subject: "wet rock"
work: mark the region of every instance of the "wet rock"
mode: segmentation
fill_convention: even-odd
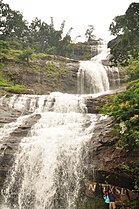
[[[35,114],[30,116],[24,122],[24,123],[17,128],[10,134],[8,135],[0,141],[0,187],[2,187],[4,180],[8,171],[12,165],[14,161],[14,158],[20,142],[22,138],[27,136],[31,128],[37,121],[41,117],[39,114]],[[3,107],[0,112],[0,116],[2,124],[10,123],[17,120],[17,119],[21,114],[20,112],[13,110],[12,114],[12,118],[11,116],[11,112],[6,111],[6,107]],[[6,120],[3,121],[2,119],[3,115]]]

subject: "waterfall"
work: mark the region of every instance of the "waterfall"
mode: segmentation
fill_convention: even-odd
[[[119,87],[120,83],[119,85],[120,80],[119,77],[119,73],[118,68],[111,67],[106,65],[102,65],[103,61],[108,60],[108,57],[110,53],[109,49],[107,48],[107,44],[102,42],[98,47],[98,54],[89,61],[80,61],[80,65],[79,70],[77,75],[78,79],[78,90],[77,90],[79,94],[91,94],[95,93],[108,91],[111,89],[116,86],[116,88]],[[117,73],[117,77],[115,81],[115,75],[112,79],[112,82],[110,79],[110,74],[114,75],[113,71]]]
[[[86,145],[92,136],[96,121],[98,120],[98,115],[88,114],[85,103],[85,96],[64,94],[58,92],[54,92],[49,95],[36,96],[32,95],[20,95],[22,96],[15,95],[11,97],[1,99],[1,105],[4,104],[22,112],[21,116],[16,121],[12,123],[12,130],[11,128],[11,124],[7,124],[6,128],[7,130],[7,135],[2,134],[4,138],[11,133],[18,125],[20,126],[23,121],[28,120],[28,115],[40,114],[41,118],[32,127],[27,136],[22,138],[17,152],[15,155],[15,161],[9,172],[3,187],[2,192],[3,200],[0,208],[3,209],[76,209],[76,202],[80,192],[81,186],[81,181],[84,176],[84,171],[85,167],[83,157],[88,153],[85,150]]]
[[[15,140],[10,138],[18,128],[29,121],[31,116],[40,115],[36,122],[35,121],[27,135],[22,137],[18,143],[18,148],[13,156],[14,162],[9,170],[8,174],[1,190],[1,195],[2,199],[0,203],[0,208],[3,209],[77,209],[76,204],[81,194],[83,178],[87,169],[87,162],[85,162],[89,157],[88,152],[89,142],[91,142],[96,123],[101,121],[102,119],[101,115],[91,114],[87,113],[86,100],[89,96],[84,93],[93,93],[92,97],[95,97],[99,94],[109,90],[110,86],[106,68],[102,65],[101,60],[105,59],[108,54],[108,51],[105,45],[101,45],[100,53],[89,61],[81,61],[78,76],[78,95],[65,94],[58,92],[54,92],[47,95],[16,95],[0,98],[0,106],[4,106],[11,111],[13,110],[19,113],[17,120],[6,124],[0,128],[1,134],[0,139],[1,147],[5,145],[5,141],[12,144]],[[5,149],[4,148],[1,157],[4,156]]]

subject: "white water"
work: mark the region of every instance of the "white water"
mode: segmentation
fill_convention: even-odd
[[[89,61],[81,61],[80,63],[80,67],[78,73],[78,93],[83,94],[91,94],[101,92],[109,91],[110,89],[110,85],[108,73],[116,70],[114,68],[110,68],[109,66],[105,66],[102,64],[102,60],[104,60],[108,59],[109,53],[110,53],[106,43],[102,43],[104,44],[100,44],[98,52],[98,54]],[[119,83],[117,83],[116,86],[119,86]],[[118,68],[116,69],[118,72]]]
[[[84,101],[84,97],[80,96],[58,93],[54,93],[44,96],[34,96],[36,97],[24,95],[22,96],[9,98],[7,101],[8,104],[16,109],[21,110],[26,108],[34,110],[30,114],[40,113],[41,117],[38,121],[32,128],[28,136],[23,138],[20,143],[19,150],[16,155],[15,162],[7,178],[2,191],[3,197],[3,203],[0,208],[3,209],[72,209],[76,208],[75,202],[78,197],[80,188],[80,181],[82,180],[84,173],[84,165],[83,158],[86,154],[85,149],[86,143],[91,139],[93,132],[97,116],[86,113],[86,107]],[[15,127],[17,127],[18,119],[15,123]],[[37,107],[35,108],[34,103]]]
[[[21,116],[14,122],[8,124],[1,128],[1,144],[14,130],[27,121],[30,115],[40,114],[41,118],[37,122],[32,128],[27,137],[24,137],[21,141],[18,151],[15,156],[15,161],[13,166],[10,170],[3,187],[1,191],[3,199],[0,209],[76,209],[76,200],[78,199],[81,187],[81,182],[84,177],[84,172],[86,164],[84,160],[88,153],[86,145],[92,138],[96,122],[101,119],[99,116],[87,113],[85,102],[87,95],[75,95],[63,94],[59,92],[55,92],[48,95],[39,96],[37,95],[15,95],[6,99],[5,97],[0,99],[0,105],[6,105],[14,109],[22,112]],[[100,61],[107,52],[106,51],[97,56],[90,61],[81,62],[81,66],[78,74],[80,81],[78,87],[78,93],[85,93],[85,83],[88,82],[89,93],[103,93],[109,89],[109,84],[107,74]],[[94,94],[92,97],[99,96]]]

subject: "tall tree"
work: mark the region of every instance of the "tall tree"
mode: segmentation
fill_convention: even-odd
[[[23,15],[18,11],[11,10],[9,6],[9,5],[3,3],[3,1],[0,2],[1,10],[0,28],[0,38],[3,40],[8,40],[8,41],[12,47],[17,48],[21,48],[27,44],[28,29],[28,25],[27,21],[23,19]]]
[[[0,12],[2,12],[1,16],[2,14],[1,23],[1,33],[6,37],[12,36],[16,36],[18,38],[23,38],[26,34],[28,29],[27,22],[23,19],[23,15],[18,11],[15,11],[11,10],[7,4],[3,4],[2,2],[2,11]]]
[[[85,33],[85,36],[87,40],[87,42],[90,42],[95,39],[94,30],[94,26],[92,25],[88,25],[88,28]]]
[[[127,65],[130,57],[132,57],[134,58],[138,56],[139,50],[139,3],[131,3],[128,8],[124,15],[119,16],[115,17],[113,21],[110,26],[109,30],[111,31],[111,34],[117,36],[114,40],[110,41],[108,45],[111,48],[112,60],[115,64],[121,63],[119,64]]]
[[[4,4],[3,1],[4,0],[0,0],[0,34],[3,34],[3,29],[4,31],[6,19],[9,13],[10,9],[10,8],[8,4]]]
[[[56,53],[56,49],[58,45],[58,43],[61,39],[61,31],[55,30],[54,27],[54,23],[52,17],[51,20],[51,24],[49,25],[46,23],[41,21],[40,19],[36,18],[33,20],[29,28],[30,28],[30,42],[34,48],[35,48],[37,52],[51,52],[55,54]],[[55,47],[55,51],[54,49]]]

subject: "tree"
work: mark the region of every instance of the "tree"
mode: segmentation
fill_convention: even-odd
[[[1,13],[0,30],[0,36],[2,40],[8,40],[10,44],[14,47],[13,44],[13,39],[15,40],[16,38],[17,42],[20,42],[21,47],[21,48],[26,44],[28,32],[28,22],[23,19],[23,15],[18,11],[14,11],[10,9],[9,5],[5,4],[1,1],[0,3],[1,9]],[[21,44],[22,41],[23,44]],[[16,49],[16,46],[15,47]]]
[[[87,30],[86,31],[85,35],[88,43],[89,42],[90,42],[96,38],[94,34],[93,35],[94,30],[94,26],[93,25],[89,25]]]
[[[126,29],[126,25],[125,22],[126,20],[125,15],[120,15],[122,16],[116,16],[110,25],[109,30],[111,31],[111,35],[115,35],[113,36],[118,35],[123,35]]]
[[[61,23],[60,30],[63,35],[63,33],[65,25],[65,20]]]
[[[19,58],[28,62],[30,54],[28,48],[34,49],[35,52],[40,53],[46,53],[58,55],[65,56],[72,58],[78,57],[78,53],[83,57],[87,57],[90,52],[90,45],[95,36],[93,34],[94,28],[91,24],[86,32],[86,36],[89,42],[82,44],[81,48],[77,43],[77,48],[74,43],[74,50],[73,45],[71,37],[71,31],[73,30],[72,26],[65,35],[65,20],[62,22],[59,30],[56,31],[54,21],[52,16],[51,19],[50,25],[40,19],[36,17],[30,24],[24,19],[23,15],[19,11],[15,11],[10,8],[8,4],[4,4],[2,0],[0,0],[1,13],[0,14],[1,19],[0,24],[0,39],[6,42],[1,43],[1,49],[7,43],[10,49],[16,49],[23,50],[23,54]],[[83,52],[82,48],[87,50],[87,54],[85,51]],[[80,53],[80,47],[82,51]],[[75,56],[75,52],[77,53]]]
[[[116,64],[118,64],[119,63],[123,65],[127,65],[129,61],[130,57],[136,58],[138,56],[139,48],[139,3],[131,3],[124,15],[119,16],[115,17],[109,28],[109,29],[111,32],[111,34],[117,36],[114,40],[110,41],[108,45],[111,49],[112,58],[110,59]]]
[[[106,104],[103,107],[101,112],[114,117],[114,122],[115,122],[113,130],[114,135],[116,135],[118,140],[115,144],[115,148],[122,151],[122,153],[128,156],[130,156],[130,154],[139,153],[139,79],[129,82],[127,88],[125,92],[119,93],[115,96],[111,96],[110,100],[111,101]],[[139,160],[135,160],[128,158],[131,159],[127,161],[126,158],[119,167],[122,171],[123,173],[123,171],[133,179],[134,185],[135,190],[139,191]]]
[[[14,36],[21,39],[22,37],[23,39],[24,35],[25,37],[28,30],[27,22],[24,20],[23,19],[23,15],[18,11],[13,11],[9,9],[7,10],[9,11],[3,10],[2,18],[3,17],[2,21],[1,22],[2,27],[1,28],[1,33],[2,33],[4,38],[5,38],[9,37]],[[5,16],[3,15],[6,14]],[[7,12],[9,13],[6,13]]]
[[[46,23],[41,21],[40,19],[36,18],[32,22],[29,27],[30,29],[29,43],[32,44],[29,46],[36,48],[34,49],[38,52],[51,52],[55,54],[56,54],[56,49],[58,46],[59,41],[63,38],[61,36],[62,32],[54,29],[54,24],[52,16],[51,18],[51,24],[49,25]]]
[[[19,56],[19,59],[28,63],[29,63],[29,59],[30,60],[34,50],[30,48],[25,49],[27,50],[23,50],[22,54]]]
[[[10,8],[8,4],[4,4],[2,0],[0,0],[0,9],[1,7],[0,14],[0,34],[4,33],[3,32],[3,30],[5,26],[5,20],[7,17],[10,10]]]

